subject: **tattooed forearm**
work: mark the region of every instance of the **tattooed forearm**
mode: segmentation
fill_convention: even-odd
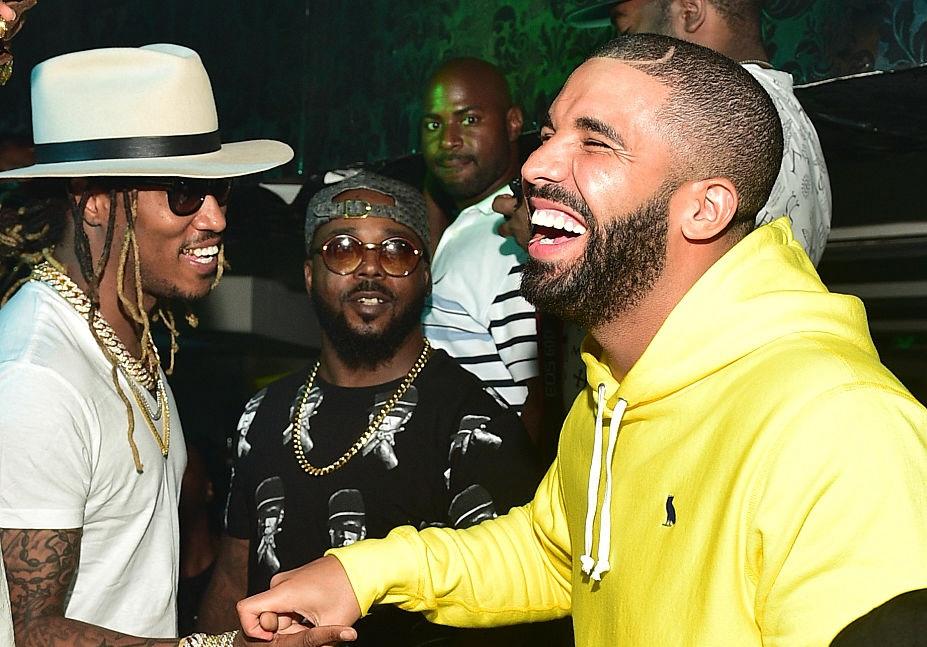
[[[41,621],[41,631],[30,631],[25,640],[21,641],[17,636],[16,644],[25,647],[176,647],[179,639],[155,639],[134,637],[69,619],[61,618],[48,618]]]
[[[156,647],[176,646],[177,639],[150,639],[133,637],[64,617],[65,600],[77,570],[80,554],[81,529],[50,530],[16,529],[0,529],[0,544],[8,580],[16,646],[29,647]]]
[[[81,533],[81,529],[52,530],[36,529],[0,529],[0,541],[9,585],[10,599],[15,631],[18,636],[25,626],[37,618],[48,616],[63,616],[65,599],[78,565]]]

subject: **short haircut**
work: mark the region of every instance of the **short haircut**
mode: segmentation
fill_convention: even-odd
[[[781,122],[772,100],[759,83],[737,63],[707,48],[665,36],[650,34],[630,34],[609,41],[589,57],[616,59],[650,76],[669,89],[669,95],[657,113],[660,129],[674,149],[675,162],[672,172],[678,183],[723,176],[733,183],[739,196],[739,204],[732,225],[748,232],[752,230],[756,215],[767,201],[780,169],[783,151],[783,136]]]

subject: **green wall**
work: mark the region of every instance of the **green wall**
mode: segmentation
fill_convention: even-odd
[[[563,16],[582,2],[558,0],[364,0],[273,0],[266,2],[191,0],[42,0],[30,14],[30,22],[13,43],[17,66],[14,78],[0,92],[0,131],[28,131],[28,68],[50,56],[78,49],[168,41],[188,45],[200,52],[213,80],[225,141],[257,137],[282,138],[297,149],[297,160],[281,173],[295,175],[356,161],[392,158],[415,150],[419,92],[424,79],[437,62],[449,56],[474,55],[495,62],[508,72],[515,94],[528,111],[528,129],[548,105],[571,69],[595,46],[609,37],[609,30],[576,31],[563,24]],[[871,69],[894,69],[927,60],[927,0],[769,0],[764,30],[775,65],[794,73],[798,82]]]

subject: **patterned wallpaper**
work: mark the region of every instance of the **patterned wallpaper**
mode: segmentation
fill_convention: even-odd
[[[473,55],[495,62],[507,71],[516,96],[526,109],[529,129],[538,114],[545,110],[565,78],[590,49],[610,37],[609,29],[580,31],[565,26],[562,16],[584,2],[563,0],[281,0],[256,3],[239,0],[95,0],[91,3],[68,0],[41,0],[14,45],[17,71],[8,85],[0,89],[0,132],[22,132],[28,129],[28,68],[49,56],[85,48],[168,41],[187,45],[199,51],[212,78],[225,140],[265,137],[284,139],[297,150],[297,160],[281,173],[295,175],[361,160],[380,160],[406,154],[416,149],[419,93],[425,78],[437,63],[448,56]],[[869,69],[895,69],[927,60],[927,0],[768,0],[764,30],[774,64],[793,73],[799,83]]]

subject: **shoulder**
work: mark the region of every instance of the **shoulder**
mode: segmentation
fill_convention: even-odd
[[[481,381],[472,373],[464,368],[442,349],[436,349],[423,374],[432,397],[438,399],[450,409],[473,410],[494,418],[498,416],[517,415],[508,405],[485,390]]]

